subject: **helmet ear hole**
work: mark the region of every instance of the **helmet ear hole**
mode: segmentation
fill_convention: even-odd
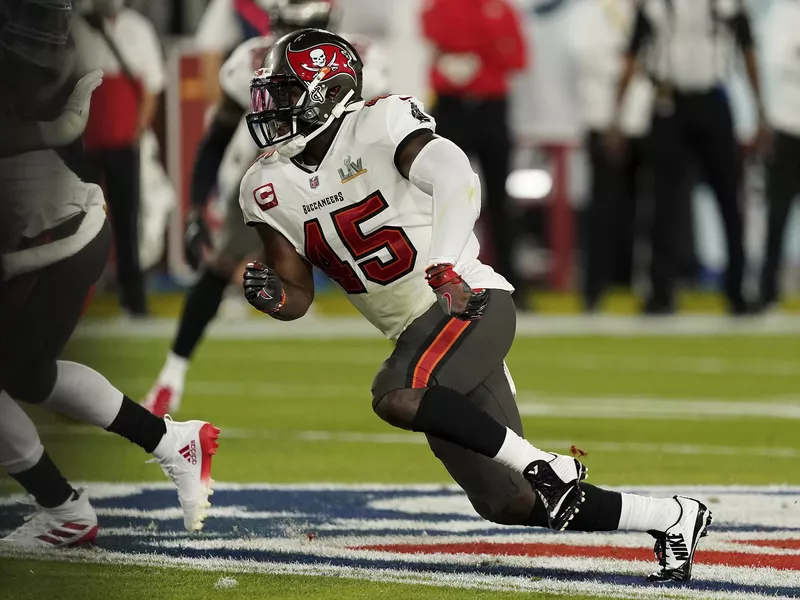
[[[338,96],[341,89],[341,86],[337,86],[329,88],[326,95],[328,100],[333,100]]]

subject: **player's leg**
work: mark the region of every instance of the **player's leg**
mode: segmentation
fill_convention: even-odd
[[[546,479],[549,486],[549,508],[553,527],[560,530],[573,517],[581,499],[579,483],[585,476],[585,468],[575,459],[543,451],[533,446],[512,429],[495,419],[467,398],[503,361],[512,344],[516,325],[516,312],[510,293],[499,290],[489,290],[490,299],[483,317],[472,322],[444,316],[437,304],[412,323],[399,338],[393,354],[384,364],[373,385],[373,408],[382,419],[397,427],[425,433],[482,455],[525,475],[532,482]]]
[[[143,401],[143,405],[150,411],[159,416],[177,412],[180,407],[187,371],[193,352],[202,339],[207,327],[215,317],[222,302],[225,291],[243,259],[261,247],[255,232],[244,224],[238,204],[238,194],[231,194],[222,228],[212,254],[203,269],[198,280],[187,294],[176,337],[155,383]]]
[[[74,490],[44,449],[34,425],[28,416],[6,392],[0,392],[0,465],[32,496],[37,511],[17,529],[0,541],[0,546],[7,545],[48,548],[74,546],[93,542],[98,530],[96,513],[92,507],[84,490]]]
[[[665,567],[656,577],[684,579],[690,574],[693,551],[710,521],[709,511],[697,501],[648,498],[603,490],[582,482],[583,469],[573,458],[544,452],[530,445],[522,436],[522,426],[510,380],[501,362],[492,361],[509,323],[496,314],[506,312],[507,295],[494,294],[487,313],[486,329],[474,329],[468,336],[447,340],[448,348],[456,347],[458,351],[435,357],[435,361],[408,360],[408,354],[419,356],[418,339],[431,328],[426,315],[411,325],[400,338],[395,351],[376,378],[372,393],[377,413],[394,425],[426,433],[432,448],[454,478],[465,490],[479,514],[498,523],[566,528],[582,531],[605,531],[621,529],[653,532],[665,547],[670,548],[671,540],[677,540],[674,552],[667,549]],[[431,390],[448,390],[446,403],[432,397],[439,405],[429,402]],[[420,346],[423,358],[436,351],[435,345],[425,342]],[[420,399],[413,385],[429,385],[432,378],[438,386],[426,388]],[[434,329],[427,337],[442,340],[447,331]],[[527,482],[543,501],[536,503],[534,495],[524,488]],[[404,382],[407,388],[391,390]]]
[[[76,326],[87,293],[104,266],[110,241],[110,229],[106,223],[99,235],[77,254],[31,275],[28,281],[11,282],[9,287],[19,286],[25,290],[25,301],[2,342],[2,355],[14,368],[4,371],[3,388],[13,399],[34,404],[117,434],[136,444],[155,457],[165,472],[177,485],[187,528],[196,529],[202,525],[209,493],[211,456],[215,453],[217,431],[212,425],[199,421],[177,423],[156,417],[124,395],[97,372],[85,366],[57,359]]]

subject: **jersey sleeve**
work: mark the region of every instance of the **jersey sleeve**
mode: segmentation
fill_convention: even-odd
[[[423,132],[435,132],[436,124],[434,118],[425,112],[424,105],[417,99],[412,96],[405,96],[392,95],[376,98],[366,102],[364,110],[369,111],[366,118],[367,129],[377,138],[369,141],[388,147],[395,153],[406,141]]]
[[[270,199],[268,197],[261,200],[262,196],[268,195],[270,182],[269,184],[263,174],[259,164],[260,161],[256,161],[247,171],[241,181],[240,185],[239,202],[244,221],[247,225],[252,226],[258,223],[269,223],[265,213],[269,208]],[[273,188],[272,192],[275,193]]]
[[[220,86],[223,92],[245,110],[249,110],[250,102],[250,84],[254,71],[258,69],[265,55],[271,44],[271,40],[267,38],[252,38],[239,45],[221,67],[219,78]]]

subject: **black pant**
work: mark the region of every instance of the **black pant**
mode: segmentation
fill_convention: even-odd
[[[679,236],[693,235],[691,231],[680,230],[679,217],[682,207],[678,204],[690,197],[685,193],[691,158],[696,158],[702,175],[714,192],[721,214],[726,236],[728,262],[725,283],[725,290],[732,310],[737,311],[743,309],[742,288],[745,262],[743,244],[743,226],[739,195],[741,169],[738,144],[735,137],[729,102],[723,90],[700,94],[675,94],[673,111],[666,114],[655,111],[651,137],[655,187],[651,272],[652,292],[651,303],[657,307],[672,306],[676,276],[676,241]]]
[[[140,171],[138,146],[115,149],[94,150],[88,153],[92,169],[91,180],[104,186],[106,199],[110,214],[115,243],[118,281],[120,288],[120,297],[122,306],[134,314],[143,314],[147,312],[144,279],[139,260],[138,231],[140,196]]]
[[[80,318],[85,301],[92,287],[100,276],[107,261],[111,237],[108,222],[104,224],[98,235],[76,254],[54,264],[0,283],[0,390],[6,390],[13,398],[35,403],[44,401],[54,388],[56,375],[56,361],[72,334]]]
[[[614,161],[608,154],[604,146],[602,132],[591,131],[587,139],[591,168],[591,201],[585,213],[584,237],[584,279],[583,294],[585,306],[589,311],[595,308],[607,286],[612,282],[631,284],[638,189],[645,166],[645,138],[629,138],[627,145],[628,150],[623,161]]]
[[[505,187],[510,168],[511,145],[507,122],[508,104],[506,99],[486,100],[440,96],[433,112],[437,125],[437,133],[451,140],[466,153],[477,158],[482,172],[484,184],[483,195],[485,202],[485,209],[489,216],[491,237],[494,251],[494,267],[519,290],[522,284],[515,270],[513,260],[514,243],[516,238]]]
[[[768,229],[765,261],[761,275],[761,299],[764,304],[772,304],[779,299],[777,276],[781,263],[785,228],[793,199],[800,191],[800,138],[778,130],[775,134],[773,150],[767,165],[767,175],[766,190],[768,206]]]

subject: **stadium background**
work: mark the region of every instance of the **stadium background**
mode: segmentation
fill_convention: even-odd
[[[517,145],[512,165],[517,172],[508,189],[530,226],[518,249],[518,261],[521,271],[546,288],[563,292],[574,288],[579,277],[578,217],[588,200],[588,165],[583,145],[575,75],[568,56],[568,11],[581,0],[517,0],[525,17],[532,68],[515,79],[511,123]],[[169,41],[166,46],[170,76],[165,101],[165,154],[168,171],[184,211],[188,205],[188,183],[196,146],[202,136],[204,112],[217,93],[217,61],[198,51],[190,39]],[[423,0],[342,0],[341,30],[373,36],[386,52],[392,90],[415,95],[429,104],[436,100],[429,94],[427,81],[429,50],[419,32],[419,14]],[[717,288],[726,261],[721,221],[712,195],[703,183],[695,189],[693,201],[694,228],[691,232],[702,271],[698,284],[709,289]],[[746,236],[745,243],[751,273],[745,284],[752,289],[762,259],[765,224],[762,165],[749,161],[745,167]],[[756,115],[740,68],[729,83],[735,120],[741,143],[746,146],[755,128]],[[788,296],[800,288],[797,269],[800,264],[800,210],[795,206],[787,227],[785,287]],[[192,279],[181,254],[182,212],[173,212],[167,249],[169,272],[182,283]],[[766,15],[773,0],[747,0],[758,36],[762,30]],[[640,284],[647,260],[645,252],[639,252],[635,263]],[[765,93],[769,102],[771,70],[762,65]]]

